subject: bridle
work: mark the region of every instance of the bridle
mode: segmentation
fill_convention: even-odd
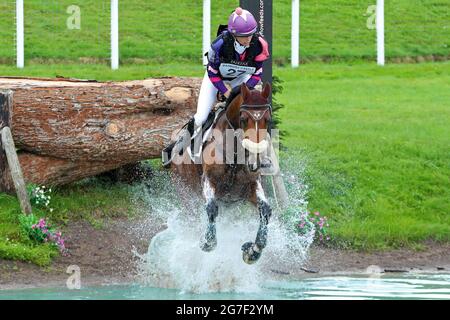
[[[245,113],[251,118],[255,121],[256,126],[256,130],[259,130],[258,129],[259,120],[260,122],[268,111],[270,115],[270,118],[268,128],[268,132],[269,132],[272,126],[272,108],[271,104],[251,105],[246,104],[242,104],[240,108],[240,114]],[[240,126],[236,128],[229,120],[227,115],[225,113],[225,115],[227,122],[231,129],[235,130],[242,129],[242,127]],[[264,108],[263,110],[259,110],[259,108]],[[257,110],[253,109],[257,108]]]
[[[246,105],[242,104],[240,110],[240,114],[245,113],[255,121],[256,129],[257,132],[258,130],[258,126],[259,122],[263,119],[267,112],[269,112],[270,117],[268,118],[270,119],[268,123],[270,125],[266,126],[269,133],[271,128],[272,122],[272,108],[271,104],[253,105]],[[263,110],[259,110],[260,107]]]
[[[268,112],[270,116],[268,122],[267,128],[267,132],[270,134],[272,126],[272,108],[271,104],[262,104],[254,105],[242,104],[240,107],[239,118],[241,119],[241,114],[244,113],[248,115],[255,123],[256,128],[256,132],[258,132],[258,124],[265,116]],[[243,121],[240,120],[238,127],[235,127],[228,118],[227,114],[225,112],[225,117],[229,127],[235,131],[234,136],[234,142],[235,146],[243,141],[243,128],[241,125]],[[232,166],[234,171],[237,161],[237,148],[234,148],[234,163]],[[248,151],[249,150],[245,150],[247,158]]]

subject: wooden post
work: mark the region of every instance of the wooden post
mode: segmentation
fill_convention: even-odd
[[[271,142],[269,145],[271,149],[270,152],[273,163],[274,171],[273,175],[270,175],[275,197],[277,202],[278,206],[282,209],[287,207],[289,202],[289,197],[285,187],[278,161],[278,154],[276,154],[275,150]]]
[[[0,182],[5,182],[9,170],[17,196],[19,200],[22,212],[26,214],[31,214],[32,211],[30,202],[26,188],[24,179],[16,151],[10,127],[12,110],[12,99],[13,95],[12,91],[0,92],[0,129],[1,127],[0,136],[1,136],[0,143]]]
[[[8,90],[0,91],[0,135],[3,127],[10,127],[11,125],[12,114],[10,110],[12,106],[12,91]],[[8,183],[12,180],[11,179],[8,167],[6,155],[3,150],[2,142],[0,137],[0,192],[12,193],[14,192],[12,184]]]

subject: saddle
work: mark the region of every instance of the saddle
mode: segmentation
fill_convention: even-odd
[[[201,129],[194,133],[192,137],[190,137],[190,141],[185,141],[185,137],[189,135],[187,132],[187,123],[182,127],[181,132],[183,139],[179,139],[171,144],[170,148],[173,152],[171,151],[169,157],[165,157],[165,154],[163,150],[163,165],[168,166],[172,161],[175,154],[178,153],[181,157],[186,150],[194,164],[198,158],[201,154],[204,146],[210,137],[214,125],[222,114],[226,112],[227,108],[236,96],[240,94],[240,85],[232,90],[231,94],[225,101],[221,101],[216,104],[211,111]],[[197,149],[197,154],[193,154],[194,146],[196,140],[201,133],[202,137],[202,140],[198,151]]]
[[[202,152],[204,146],[209,139],[214,125],[222,114],[226,111],[228,107],[236,96],[240,94],[241,90],[239,85],[238,87],[233,88],[228,98],[224,101],[219,102],[215,106],[209,114],[205,122],[202,127],[202,130],[195,133],[194,134],[191,139],[191,144],[187,147],[187,151],[192,161],[195,162],[195,158],[200,156]],[[202,142],[198,151],[196,155],[193,154],[195,138],[201,133],[202,135]],[[217,98],[220,101],[220,97]]]
[[[203,125],[201,131],[195,132],[191,139],[191,143],[189,145],[186,150],[188,153],[192,161],[195,162],[195,158],[199,156],[202,152],[204,146],[209,139],[214,125],[222,114],[226,111],[226,106],[227,108],[226,102],[218,102],[208,116],[207,119]],[[194,143],[198,135],[202,135],[202,142],[199,149],[196,155],[194,155]]]

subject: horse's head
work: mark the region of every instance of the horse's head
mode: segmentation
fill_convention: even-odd
[[[256,154],[262,153],[266,151],[268,147],[268,134],[270,134],[272,118],[272,109],[269,102],[269,98],[271,91],[270,83],[266,83],[262,91],[254,90],[249,90],[245,83],[240,86],[241,95],[234,99],[227,111],[227,117],[232,128],[241,130],[241,143],[243,147],[251,153]]]
[[[272,118],[272,111],[268,99],[270,95],[271,87],[269,83],[266,83],[262,92],[255,90],[250,91],[245,84],[241,84],[241,91],[243,102],[240,108],[239,120],[240,122],[240,127],[243,131],[244,136],[242,141],[243,147],[253,153],[261,153],[267,150],[268,144],[266,137],[269,131]]]

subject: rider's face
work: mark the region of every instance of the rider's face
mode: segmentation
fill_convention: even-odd
[[[236,40],[242,45],[247,47],[249,46],[252,39],[253,35],[248,36],[244,37],[240,36],[236,36]]]

